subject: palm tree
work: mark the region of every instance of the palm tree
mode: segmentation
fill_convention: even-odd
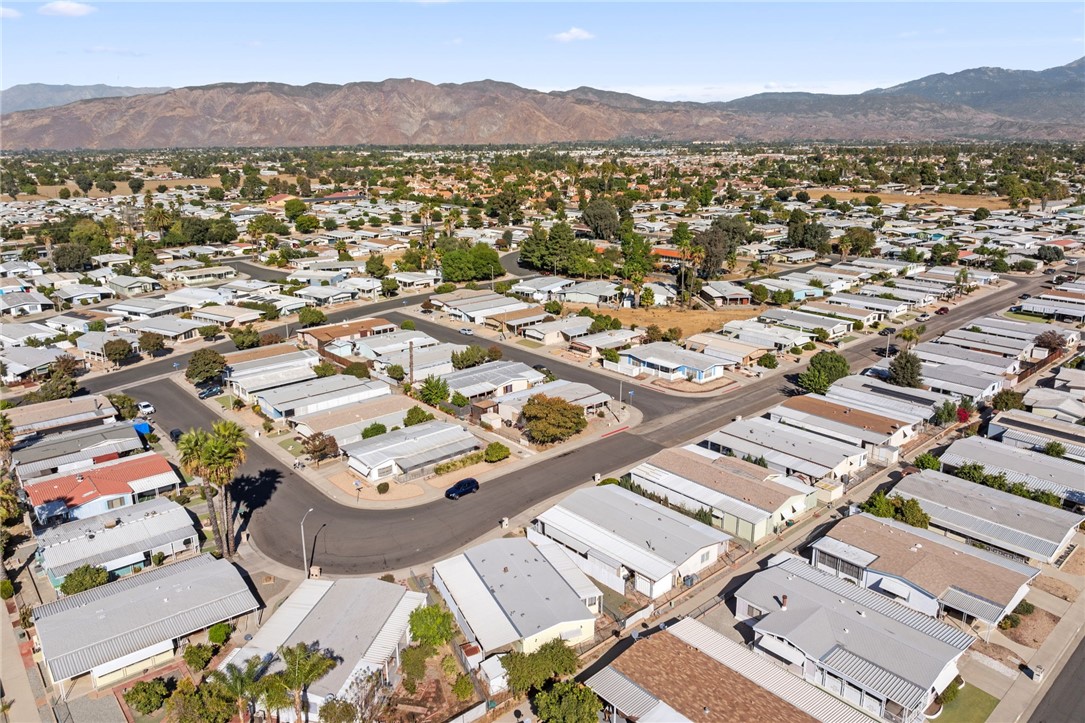
[[[233,697],[238,708],[240,723],[245,723],[247,717],[251,720],[251,710],[252,700],[260,693],[257,683],[263,664],[261,656],[253,656],[246,661],[243,667],[229,662],[224,669],[211,671],[207,676],[207,680]]]
[[[917,329],[909,328],[905,328],[896,334],[897,337],[909,345],[914,342],[918,341],[919,333]]]
[[[841,256],[842,261],[847,261],[847,256],[851,249],[851,240],[845,235],[838,240],[838,246]]]
[[[14,440],[14,429],[8,413],[0,412],[0,471],[6,470],[9,465],[9,456]]]
[[[753,276],[763,271],[765,267],[760,261],[755,260],[751,261],[747,268],[746,273],[747,277]]]
[[[205,451],[210,441],[210,436],[204,429],[191,429],[179,438],[177,445],[180,456],[180,462],[182,469],[198,480],[203,490],[207,505],[209,521],[218,549],[225,554],[222,535],[215,508],[209,474],[209,469],[206,463]]]
[[[338,661],[312,645],[304,643],[299,643],[291,647],[280,647],[277,653],[285,666],[281,673],[286,687],[292,697],[297,721],[307,721],[307,715],[303,717],[303,697],[308,687],[323,677],[338,665]]]
[[[970,276],[969,270],[966,268],[960,268],[955,275],[955,288],[957,295],[962,295],[964,292],[969,280]]]
[[[273,713],[277,722],[279,719],[279,711],[291,707],[293,700],[281,673],[277,673],[261,678],[257,684],[256,697],[259,705],[265,712],[265,720],[270,720]]]
[[[4,521],[19,514],[21,510],[19,499],[16,493],[17,488],[14,480],[10,478],[0,478],[0,521]],[[5,545],[0,534],[0,581],[8,580],[8,572],[3,561],[3,557]]]
[[[215,471],[216,483],[223,491],[224,534],[228,545],[225,554],[232,554],[234,547],[233,508],[230,493],[230,487],[237,471],[246,460],[247,437],[244,428],[232,421],[220,421],[212,424],[212,436],[215,441],[211,446],[218,463]]]
[[[171,215],[162,207],[158,205],[151,205],[144,211],[144,222],[147,227],[157,230],[161,234],[165,229],[169,227],[172,221]]]

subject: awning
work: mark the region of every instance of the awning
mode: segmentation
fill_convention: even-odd
[[[878,587],[882,590],[904,600],[908,600],[912,590],[909,586],[894,578],[888,577],[882,577],[878,583]]]
[[[763,635],[757,642],[758,646],[767,651],[793,664],[802,666],[805,661],[806,656],[800,651],[792,647],[780,640],[771,636]]]

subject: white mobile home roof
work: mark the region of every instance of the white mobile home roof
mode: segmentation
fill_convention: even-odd
[[[597,550],[656,580],[663,579],[702,548],[727,542],[731,536],[614,485],[582,489],[574,492],[538,517],[548,530],[552,526],[584,547]]]
[[[72,678],[154,645],[181,637],[257,609],[259,605],[238,570],[229,562],[206,554],[157,568],[39,606],[32,611],[42,650],[53,680],[59,681]]]
[[[920,473],[906,476],[893,488],[893,493],[917,500],[936,526],[1029,558],[1049,562],[1085,517],[1081,515],[939,472],[925,470]]]
[[[1004,473],[1009,483],[1020,482],[1033,489],[1047,491],[1078,503],[1085,503],[1085,477],[1080,464],[1029,450],[1014,447],[980,437],[967,437],[954,442],[939,459],[945,464],[956,467],[969,463],[980,463],[988,473]]]

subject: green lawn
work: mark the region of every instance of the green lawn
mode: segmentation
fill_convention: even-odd
[[[1023,321],[1044,323],[1048,320],[1043,316],[1018,312],[1003,311],[1002,315],[1009,318]]]
[[[216,402],[220,404],[224,408],[222,409],[228,410],[232,409],[233,401],[236,398],[232,395],[220,395],[214,398]]]
[[[942,713],[937,719],[938,723],[984,723],[991,714],[999,702],[998,699],[973,685],[966,684],[962,689],[955,700],[944,706]]]
[[[540,348],[544,346],[544,344],[531,340],[526,339],[522,339],[517,342],[517,344],[522,345],[528,348]]]
[[[294,441],[292,437],[289,437],[279,442],[279,445],[288,452],[296,457],[303,454],[304,450],[301,444]]]

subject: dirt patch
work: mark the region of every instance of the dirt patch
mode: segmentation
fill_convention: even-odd
[[[986,196],[980,196],[953,194],[925,193],[914,195],[899,193],[860,193],[823,189],[807,189],[812,199],[817,199],[826,194],[830,195],[839,200],[862,200],[869,195],[877,195],[883,203],[902,203],[912,205],[924,203],[956,207],[964,209],[974,209],[982,206],[990,210],[1009,209],[1009,198]]]
[[[1078,596],[1078,590],[1071,585],[1065,582],[1043,575],[1039,575],[1031,584],[1033,587],[1046,592],[1054,596],[1069,602],[1074,602]]]
[[[977,638],[969,648],[969,652],[985,655],[1004,664],[1011,668],[1015,669],[1024,662],[1020,658],[1014,651],[999,645],[992,643],[985,642],[982,638]]]
[[[649,309],[634,308],[611,309],[587,306],[594,313],[618,318],[627,327],[634,323],[639,329],[653,324],[665,330],[674,327],[681,329],[683,338],[706,330],[718,331],[726,321],[748,319],[758,316],[765,308],[757,306],[733,306],[714,311],[699,309],[690,310],[676,307],[660,307]],[[577,312],[584,306],[567,305],[564,313]]]
[[[1078,577],[1085,576],[1085,547],[1078,547],[1069,557],[1060,568],[1062,572]]]
[[[1061,618],[1047,611],[1037,607],[1032,614],[1020,616],[1021,623],[1018,627],[1002,631],[1005,636],[1018,643],[1037,650],[1057,624]]]

